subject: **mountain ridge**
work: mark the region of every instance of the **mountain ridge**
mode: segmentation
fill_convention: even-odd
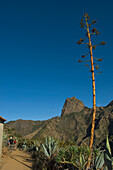
[[[91,124],[92,120],[92,109],[85,106],[84,106],[83,102],[79,100],[74,97],[70,98],[67,98],[65,102],[61,113],[61,117],[54,117],[50,119],[43,121],[24,120],[20,119],[15,121],[11,121],[5,124],[5,126],[7,126],[11,128],[15,128],[16,133],[17,133],[21,134],[23,138],[35,139],[39,139],[40,140],[48,136],[52,136],[61,140],[67,141],[68,140],[74,141],[78,144],[84,143],[88,143],[90,135]],[[94,142],[96,146],[99,146],[105,139],[108,132],[109,130],[109,136],[112,140],[113,138],[113,130],[112,126],[113,120],[113,99],[108,105],[103,107],[104,106],[97,107],[95,125],[95,133]],[[77,111],[78,108],[78,113]]]

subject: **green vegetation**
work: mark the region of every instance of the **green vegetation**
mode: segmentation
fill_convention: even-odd
[[[37,151],[33,152],[34,166],[33,164],[34,169],[55,170],[53,169],[57,170],[61,169],[61,170],[65,169],[72,170],[85,170],[91,150],[88,145],[82,145],[78,146],[71,142],[65,143],[63,141],[59,141],[55,139],[52,137],[47,137],[45,140],[45,142],[40,144]],[[97,148],[93,148],[92,156],[91,161],[90,168],[96,170],[111,170],[113,169],[112,165],[113,163],[113,159],[111,155],[111,151],[108,138],[107,136],[106,141],[106,146],[104,149],[104,150]]]
[[[43,138],[43,141],[39,141],[35,139],[23,139],[22,137],[18,138],[18,148],[27,151],[31,153],[34,161],[33,165],[34,169],[38,169],[42,170],[42,169],[46,170],[53,169],[57,170],[61,169],[76,170],[76,169],[80,170],[84,170],[86,169],[86,165],[88,161],[88,158],[91,152],[90,147],[89,149],[88,144],[82,144],[78,145],[74,139],[75,139],[75,135],[71,134],[73,135],[73,140],[69,139],[70,140],[62,140],[51,137]],[[107,170],[112,169],[113,160],[110,146],[109,141],[107,135],[105,147],[103,145],[102,148],[94,147],[93,149],[90,167],[92,169],[102,169]],[[64,124],[68,121],[69,122],[68,119],[69,115],[65,115],[67,116],[63,116]],[[6,142],[9,134],[10,136],[9,132],[8,135],[5,130],[4,135],[4,139]],[[74,113],[70,115],[73,120],[74,116],[78,114]],[[83,111],[79,114],[83,115]],[[78,127],[82,128],[81,126]],[[7,131],[8,133],[8,128]]]
[[[80,169],[84,169],[86,166],[87,161],[90,153],[91,152],[89,147],[85,146],[81,146],[83,145],[79,146],[69,146],[66,148],[61,148],[56,158],[56,161],[63,164],[69,164],[70,167],[71,165],[74,169],[74,167]]]
[[[106,167],[105,165],[106,169],[106,170],[113,169],[112,167],[113,163],[113,159],[110,146],[108,138],[108,137],[107,135],[106,142],[105,155],[105,163]]]
[[[49,158],[53,156],[57,148],[57,146],[58,142],[52,137],[48,137],[48,139],[47,137],[44,145],[42,142],[43,153],[44,151],[45,156],[47,156]]]

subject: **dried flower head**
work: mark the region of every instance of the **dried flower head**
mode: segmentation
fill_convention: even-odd
[[[94,31],[96,32],[96,35],[99,35],[101,33],[97,31],[99,30]]]
[[[85,55],[82,55],[82,58],[85,58]]]
[[[81,62],[82,62],[79,58],[78,63]]]
[[[80,45],[81,43],[80,39],[79,41],[75,42]]]
[[[93,49],[97,48],[96,47],[96,45],[92,46]]]
[[[96,30],[96,28],[93,28],[91,32],[93,32],[93,34]]]
[[[85,13],[85,17],[89,16],[87,15],[89,14]]]
[[[85,17],[89,20],[90,20],[90,18],[87,13],[85,13]]]
[[[107,42],[101,41],[100,45],[105,45],[106,43]]]
[[[99,73],[102,73],[102,71],[99,71]]]
[[[80,41],[83,42],[83,40],[84,39],[80,38]]]
[[[92,24],[94,24],[98,21],[94,20],[93,19]]]
[[[79,41],[77,41],[77,45],[78,43],[80,45],[83,41],[83,39],[81,37]]]
[[[81,24],[81,28],[84,28],[85,26],[85,24],[83,23],[79,23]]]
[[[95,65],[95,69],[98,70],[99,68],[98,63],[96,67]]]
[[[100,62],[104,60],[101,58],[96,61],[100,61]]]

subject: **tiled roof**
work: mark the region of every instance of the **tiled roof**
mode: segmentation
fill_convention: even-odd
[[[4,120],[2,121],[7,121],[7,120],[0,116],[0,119]]]

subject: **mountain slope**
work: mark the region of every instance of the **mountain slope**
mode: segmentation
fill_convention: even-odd
[[[6,126],[15,128],[16,132],[20,134],[25,138],[42,139],[46,137],[47,136],[52,136],[61,140],[66,140],[64,141],[71,140],[76,141],[77,144],[86,143],[89,141],[92,117],[92,109],[89,108],[84,106],[82,102],[75,98],[68,98],[68,104],[66,109],[66,104],[64,104],[64,106],[62,110],[62,115],[61,117],[57,117],[44,121],[40,121],[22,120],[12,121],[5,124],[8,125]],[[95,133],[94,142],[96,146],[98,146],[103,143],[105,139],[108,132],[109,130],[109,136],[112,141],[113,135],[113,126],[112,128],[113,120],[113,101],[112,101],[105,107],[97,107],[96,117],[95,126]],[[79,105],[79,112],[77,112],[77,108]],[[74,112],[69,113],[70,110]]]

